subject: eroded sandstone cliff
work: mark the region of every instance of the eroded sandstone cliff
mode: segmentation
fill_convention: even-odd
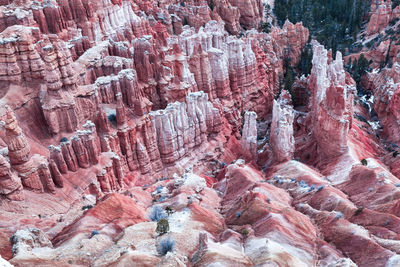
[[[400,169],[395,154],[399,140],[397,111],[398,63],[389,68],[367,74],[362,81],[366,89],[372,91],[375,102],[356,97],[356,83],[345,70],[341,52],[332,59],[332,53],[313,40],[312,74],[296,80],[291,91],[282,90],[282,80],[289,67],[297,68],[310,33],[301,23],[293,24],[288,21],[281,28],[273,26],[269,34],[259,31],[265,19],[263,1],[251,0],[170,1],[86,0],[0,1],[0,195],[0,255],[16,266],[40,265],[45,266],[73,265],[82,266],[208,266],[215,263],[224,266],[395,266],[399,265],[398,190]],[[378,32],[398,13],[388,1],[379,1],[371,8],[371,19],[366,29],[370,36]],[[169,232],[160,235],[162,218],[169,222]],[[371,121],[372,110],[376,111],[382,132]],[[168,250],[164,251],[167,239],[173,243]]]

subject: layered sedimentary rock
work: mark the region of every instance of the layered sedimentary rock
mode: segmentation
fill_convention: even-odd
[[[220,1],[216,1],[216,3],[214,9],[216,12],[225,23],[225,29],[231,34],[238,34],[240,31],[240,25],[239,21],[240,17],[240,11],[238,7],[232,6],[230,2],[227,0],[224,0]]]
[[[21,178],[22,183],[25,188],[36,190],[42,190],[43,188],[39,177],[34,168],[30,152],[30,146],[27,141],[24,134],[19,126],[13,111],[8,106],[6,109],[6,119],[5,124],[7,140],[8,154],[12,168],[16,171]]]
[[[105,0],[99,1],[0,1],[0,62],[1,104],[10,104],[8,110],[0,108],[0,118],[5,121],[5,131],[0,131],[0,222],[0,254],[16,265],[94,265],[207,266],[211,264],[249,266],[268,265],[315,266],[395,265],[398,260],[398,188],[396,151],[386,152],[379,139],[359,115],[368,114],[358,102],[353,106],[354,81],[345,73],[340,53],[334,61],[322,46],[314,44],[313,70],[310,76],[298,79],[289,94],[285,91],[275,100],[284,72],[284,61],[297,66],[310,32],[299,23],[286,22],[283,28],[273,27],[268,35],[258,31],[263,15],[262,1],[151,1]],[[366,81],[380,103],[376,102],[374,108],[387,126],[387,135],[397,142],[397,76],[383,69],[380,74],[374,73]],[[155,231],[161,217],[169,221],[169,232],[161,235]],[[175,243],[173,252],[164,253],[162,243],[169,239]],[[292,108],[291,96],[302,103]],[[376,157],[389,165],[392,173]],[[353,124],[353,108],[357,111]],[[386,83],[386,76],[394,81]]]
[[[274,159],[278,163],[290,160],[293,157],[295,148],[293,127],[294,113],[293,108],[291,104],[291,97],[287,91],[283,90],[278,100],[274,100],[273,104],[272,117],[270,136],[270,141]]]
[[[253,0],[243,1],[238,1],[233,0],[229,1],[233,6],[238,8],[240,15],[239,21],[242,26],[246,29],[250,29],[254,28],[256,29],[261,26],[260,25],[260,24],[263,19],[264,8],[262,2],[262,1]]]
[[[168,105],[166,109],[150,113],[156,132],[158,148],[160,152],[161,160],[165,163],[172,163],[187,154],[190,149],[201,144],[206,141],[209,133],[220,131],[221,118],[218,109],[214,108],[208,100],[207,94],[200,92],[189,94],[187,100],[187,104],[174,102]]]
[[[394,9],[392,9],[392,1],[388,0],[379,0],[377,1],[371,1],[371,5],[370,16],[366,31],[367,33],[371,35],[380,31],[387,27],[390,21],[400,17],[400,7],[398,6]]]
[[[313,65],[309,82],[310,89],[312,94],[311,107],[314,126],[313,133],[317,142],[319,151],[327,155],[334,156],[340,155],[347,151],[348,147],[347,143],[349,130],[352,126],[353,106],[353,93],[355,89],[354,81],[348,79],[343,68],[343,63],[341,53],[337,52],[335,61],[328,57],[328,53],[326,49],[315,41],[313,44]]]
[[[130,42],[121,42],[133,36],[125,33],[121,36],[102,31],[98,34],[110,35],[113,39],[103,42],[98,38],[90,38],[89,34],[75,37],[69,40],[68,45],[62,41],[64,35],[46,35],[43,29],[14,26],[3,33],[5,50],[11,55],[17,51],[24,50],[27,43],[29,57],[16,57],[14,74],[5,74],[4,80],[21,83],[34,79],[44,80],[45,85],[39,95],[45,120],[52,134],[58,134],[64,132],[73,132],[88,119],[94,119],[87,108],[89,100],[93,106],[99,104],[92,102],[115,103],[115,94],[121,91],[124,100],[130,107],[134,106],[139,117],[149,111],[149,107],[160,108],[175,100],[184,101],[188,91],[202,90],[208,93],[211,100],[217,97],[230,101],[233,96],[235,108],[240,108],[244,104],[246,109],[255,109],[261,113],[261,106],[271,99],[277,85],[278,72],[266,65],[264,52],[260,49],[261,44],[257,40],[260,36],[251,35],[246,39],[228,38],[222,24],[208,21],[196,34],[193,29],[185,28],[176,46],[176,38],[170,38],[167,32],[168,26],[159,22],[147,30],[148,35],[136,34],[141,37]],[[281,34],[282,38],[288,38],[301,29],[297,26],[290,31],[288,25]],[[102,15],[100,9],[95,15],[92,11],[84,14],[91,20]],[[121,6],[125,15],[133,12],[124,0]],[[71,11],[71,15],[62,19],[67,21],[76,19],[74,13],[84,13],[80,11]],[[91,48],[87,40],[96,41],[98,46]],[[51,5],[46,9],[59,10],[61,6]],[[80,55],[79,64],[72,64],[72,60]],[[273,49],[282,50],[281,40],[278,45],[274,45]],[[117,32],[120,27],[110,22],[113,29]],[[16,30],[21,32],[17,38],[11,36]],[[116,83],[117,76],[107,77],[111,74],[118,75],[120,82]],[[46,42],[35,42],[42,37]],[[84,9],[89,10],[93,7],[88,5]],[[90,97],[87,101],[79,96]],[[81,63],[90,68],[88,72]],[[257,85],[255,77],[261,82]],[[110,26],[103,25],[102,30]],[[296,47],[303,43],[301,39]],[[97,98],[100,90],[101,99]],[[276,54],[271,51],[270,57]],[[268,62],[273,65],[278,62]],[[255,106],[252,101],[258,101]],[[8,65],[3,69],[10,69]],[[182,51],[185,57],[180,56]]]
[[[248,160],[252,160],[256,161],[257,159],[257,127],[256,123],[257,115],[255,112],[249,112],[245,111],[243,119],[242,117],[243,123],[241,142],[243,157]]]
[[[61,141],[60,146],[50,146],[50,166],[55,177],[66,174],[71,171],[75,172],[80,168],[89,168],[99,163],[99,157],[103,154],[112,153],[110,164],[96,175],[103,192],[110,192],[123,187],[122,181],[124,176],[123,171],[133,171],[145,174],[153,174],[160,171],[164,164],[171,164],[176,162],[202,144],[206,143],[210,134],[217,134],[221,131],[222,123],[219,110],[208,101],[208,95],[200,91],[195,93],[190,93],[187,97],[186,103],[175,102],[168,105],[166,109],[150,113],[137,120],[135,125],[128,123],[126,111],[121,95],[117,95],[116,118],[115,122],[118,129],[116,131],[111,129],[110,124],[103,112],[99,113],[98,129],[90,121],[83,125],[84,130],[79,130],[75,136]],[[96,131],[100,133],[100,137],[95,136]],[[58,184],[62,184],[61,180],[57,182]],[[115,180],[119,183],[110,182]]]
[[[100,149],[98,146],[98,137],[95,135],[96,131],[96,126],[91,121],[87,121],[83,126],[84,130],[77,131],[77,134],[68,139],[62,140],[60,146],[49,146],[51,166],[55,163],[59,173],[65,174],[69,171],[77,171],[78,168],[88,168],[89,166],[96,165],[99,161]],[[56,170],[54,175],[58,175]],[[58,182],[58,184],[62,184],[62,182]]]
[[[272,186],[273,180],[268,184],[262,182],[260,174],[245,166],[237,162],[227,167],[226,192],[222,201],[222,212],[225,216],[227,224],[233,229],[249,229],[244,242],[245,254],[251,259],[253,264],[273,263],[276,264],[289,264],[295,266],[304,266],[313,265],[316,259],[313,250],[316,249],[322,252],[326,249],[330,250],[331,257],[321,258],[320,261],[324,260],[334,262],[343,260],[333,247],[329,248],[318,238],[315,229],[308,217],[295,210],[284,212],[285,216],[277,216],[275,213],[282,209],[292,209],[287,203],[292,200],[291,196],[281,189],[276,187],[282,187],[280,181]],[[286,228],[286,222],[290,221],[293,228]],[[279,247],[279,250],[270,249],[273,247]],[[316,247],[310,244],[321,244]],[[234,238],[226,238],[232,242]],[[283,173],[288,169],[282,168]],[[302,225],[305,227],[298,227],[295,225]],[[282,256],[276,256],[278,252]],[[296,247],[294,251],[290,249]],[[350,259],[347,263],[352,263]],[[348,266],[356,266],[353,264],[349,265]]]
[[[87,36],[92,41],[100,40],[104,36],[119,36],[117,35],[128,36],[145,34],[148,28],[148,22],[142,19],[133,12],[133,7],[129,1],[120,1],[118,5],[111,1],[104,1],[98,2],[77,0],[72,3],[66,1],[62,1],[58,3],[48,2],[42,3],[37,1],[31,6],[32,10],[29,10],[43,33],[53,33],[68,38],[75,37],[72,35],[78,32],[69,31],[69,27],[73,26],[81,28],[82,35]]]
[[[272,97],[278,82],[278,76],[273,68],[269,69],[267,63],[273,63],[264,59],[268,56],[259,47],[263,45],[257,39],[262,36],[249,33],[248,39],[239,39],[232,37],[228,37],[221,27],[221,25],[214,22],[209,22],[204,29],[200,28],[199,32],[194,34],[193,29],[188,29],[181,34],[180,42],[184,52],[189,58],[189,70],[194,73],[194,77],[198,86],[199,90],[203,90],[209,94],[209,97],[212,101],[217,98],[231,106],[233,103],[236,108],[254,110],[261,113],[266,111],[260,107],[266,104]],[[275,53],[271,50],[271,57],[276,57]],[[269,48],[265,48],[267,52]]]
[[[400,88],[400,66],[397,62],[394,63],[392,68],[385,68],[380,72],[374,71],[364,76],[363,81],[365,88],[371,91],[373,96],[373,102],[370,107],[380,119],[380,123],[383,127],[385,137],[392,142],[397,142],[400,140],[399,129],[399,114],[398,112]]]
[[[2,52],[0,56],[6,59],[2,61],[0,68],[1,69],[0,78],[3,81],[13,82],[18,83],[22,80],[27,80],[29,81],[33,79],[43,78],[45,65],[39,53],[35,48],[39,45],[34,44],[41,38],[41,34],[39,28],[30,27],[26,27],[18,25],[14,25],[1,32],[1,40],[0,44]]]
[[[16,175],[12,173],[10,169],[10,165],[7,161],[3,156],[0,156],[0,194],[11,200],[23,200],[24,196],[22,190],[22,185],[20,180]]]
[[[377,190],[386,194],[391,194],[390,184],[398,179],[387,175],[387,179],[392,181],[385,185],[376,184],[377,174],[384,170],[377,166],[366,167],[359,164],[353,167],[348,177],[348,181],[336,186],[327,184],[320,173],[296,161],[290,161],[282,166],[276,167],[271,174],[272,185],[289,190],[294,203],[300,211],[314,220],[328,242],[332,242],[338,249],[347,255],[359,266],[369,265],[372,261],[373,265],[398,264],[398,253],[389,240],[391,229],[398,232],[391,225],[391,221],[399,219],[379,212],[380,204],[372,199],[377,199],[379,194],[373,193]],[[346,238],[356,240],[364,247],[372,250],[360,250],[354,246],[348,245]],[[363,179],[365,186],[358,186]],[[390,217],[389,222],[381,222]],[[374,251],[371,255],[370,251]]]
[[[198,29],[210,20],[211,20],[212,12],[208,6],[206,1],[200,1],[194,2],[187,2],[183,4],[178,3],[169,5],[167,14],[161,14],[163,15],[165,23],[169,18],[172,30],[168,32],[172,33],[179,34],[182,32],[182,27],[187,24],[194,28]]]
[[[291,65],[292,63],[294,67],[299,62],[301,54],[303,48],[307,42],[309,37],[309,30],[303,26],[301,22],[294,24],[287,20],[282,28],[272,27],[270,35],[273,48],[279,59],[281,59],[280,64],[282,64],[284,59],[290,59]]]

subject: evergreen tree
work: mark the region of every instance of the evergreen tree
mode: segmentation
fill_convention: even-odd
[[[213,11],[215,6],[214,0],[210,0],[208,4],[210,9],[212,10],[210,11]]]
[[[271,27],[270,23],[266,22],[265,22],[261,24],[262,31],[266,33],[269,33],[271,28]]]
[[[393,0],[392,3],[392,7],[393,9],[398,6],[400,5],[400,0]]]
[[[367,71],[369,67],[370,62],[368,62],[368,61],[362,53],[357,61],[357,59],[355,59],[350,69],[350,73],[351,73],[358,86],[359,86],[362,77]]]
[[[301,21],[310,31],[312,36],[328,48],[341,51],[350,46],[355,40],[359,31],[362,26],[363,20],[369,10],[370,0],[275,0],[274,12],[281,27],[287,18],[294,23]]]
[[[310,43],[303,48],[301,55],[300,61],[297,67],[301,74],[309,75],[311,73],[313,52],[312,49],[312,48]]]

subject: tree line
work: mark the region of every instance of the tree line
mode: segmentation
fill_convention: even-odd
[[[334,54],[338,50],[344,52],[345,48],[349,48],[357,39],[357,35],[365,22],[370,6],[370,0],[275,0],[274,11],[278,23],[281,27],[288,18],[292,23],[301,22],[309,29],[313,38],[317,40],[328,48],[333,50]]]

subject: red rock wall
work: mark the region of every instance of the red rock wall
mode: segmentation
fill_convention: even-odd
[[[19,21],[14,23],[0,34],[2,54],[7,60],[0,64],[0,79],[6,83],[22,87],[32,82],[37,90],[32,90],[24,101],[38,97],[43,116],[32,119],[41,124],[43,117],[48,127],[48,133],[56,138],[75,135],[59,145],[50,141],[49,163],[34,163],[38,170],[23,180],[24,187],[33,189],[51,191],[64,185],[63,176],[98,164],[100,154],[112,151],[119,157],[109,161],[111,165],[98,173],[99,186],[108,192],[123,187],[122,170],[141,173],[150,176],[163,170],[169,165],[178,161],[202,144],[207,143],[210,135],[218,135],[222,130],[237,133],[241,110],[254,110],[262,117],[272,110],[271,102],[282,74],[280,59],[284,57],[284,47],[289,47],[295,62],[308,37],[308,31],[299,24],[286,23],[282,30],[275,28],[270,36],[253,31],[240,38],[228,36],[223,24],[209,19],[226,20],[225,27],[231,32],[239,32],[241,25],[245,28],[257,28],[262,16],[261,2],[249,2],[253,9],[249,10],[241,3],[215,2],[215,8],[212,12],[205,1],[171,5],[167,13],[150,3],[123,1],[116,3],[105,1],[77,1],[64,1],[44,3],[25,3],[23,9],[16,9],[16,5],[3,7],[18,13]],[[89,130],[80,131],[88,120],[94,121],[98,127]],[[106,117],[115,114],[115,125],[111,125]],[[234,18],[220,10],[236,11]],[[148,15],[157,15],[159,22],[149,20]],[[178,36],[171,36],[172,33],[182,33]],[[4,17],[0,21],[10,21]]]

